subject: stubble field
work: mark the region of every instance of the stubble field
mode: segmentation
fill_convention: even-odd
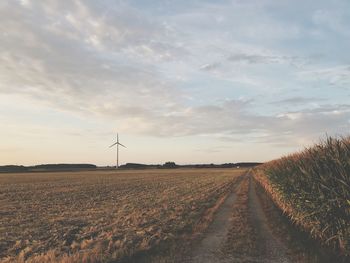
[[[146,251],[162,243],[174,240],[180,236],[192,232],[208,209],[214,206],[216,202],[230,190],[232,185],[246,170],[240,169],[176,169],[174,170],[111,171],[53,173],[0,174],[0,262],[76,262],[116,261],[124,259],[141,251]]]

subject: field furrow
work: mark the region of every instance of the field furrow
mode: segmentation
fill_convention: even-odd
[[[0,193],[2,205],[0,209],[0,257],[2,262],[26,261],[31,262],[73,262],[85,260],[93,261],[118,260],[152,248],[163,242],[171,240],[191,231],[193,227],[207,209],[214,205],[217,199],[227,192],[237,178],[242,174],[244,170],[218,169],[180,169],[176,170],[116,171],[65,173],[0,174]]]

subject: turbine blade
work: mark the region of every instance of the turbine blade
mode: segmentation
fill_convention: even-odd
[[[118,142],[118,144],[122,146],[123,147],[128,148],[122,144]]]
[[[119,143],[117,142],[115,143],[108,147],[110,148]]]

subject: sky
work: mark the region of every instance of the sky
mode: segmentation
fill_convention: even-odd
[[[114,165],[116,157],[115,149],[107,147],[113,143],[118,131],[121,143],[128,147],[120,151],[120,162],[159,163],[174,161],[181,164],[196,163],[217,163],[251,161],[268,161],[307,147],[328,135],[348,135],[350,126],[350,1],[346,0],[231,0],[191,0],[163,1],[133,0],[129,1],[109,0],[48,0],[44,1],[24,0],[1,0],[0,5],[0,164],[89,163],[100,165]]]

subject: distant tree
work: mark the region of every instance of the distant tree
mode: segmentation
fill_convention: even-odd
[[[24,172],[28,170],[28,168],[24,166],[18,165],[7,165],[3,166],[0,166],[0,172]]]
[[[79,169],[93,169],[97,168],[97,166],[92,164],[40,164],[42,165],[37,165],[29,167],[31,169],[37,169],[54,170],[60,170]]]
[[[163,167],[166,168],[171,168],[169,169],[177,168],[178,167],[175,162],[167,162],[163,164]]]

